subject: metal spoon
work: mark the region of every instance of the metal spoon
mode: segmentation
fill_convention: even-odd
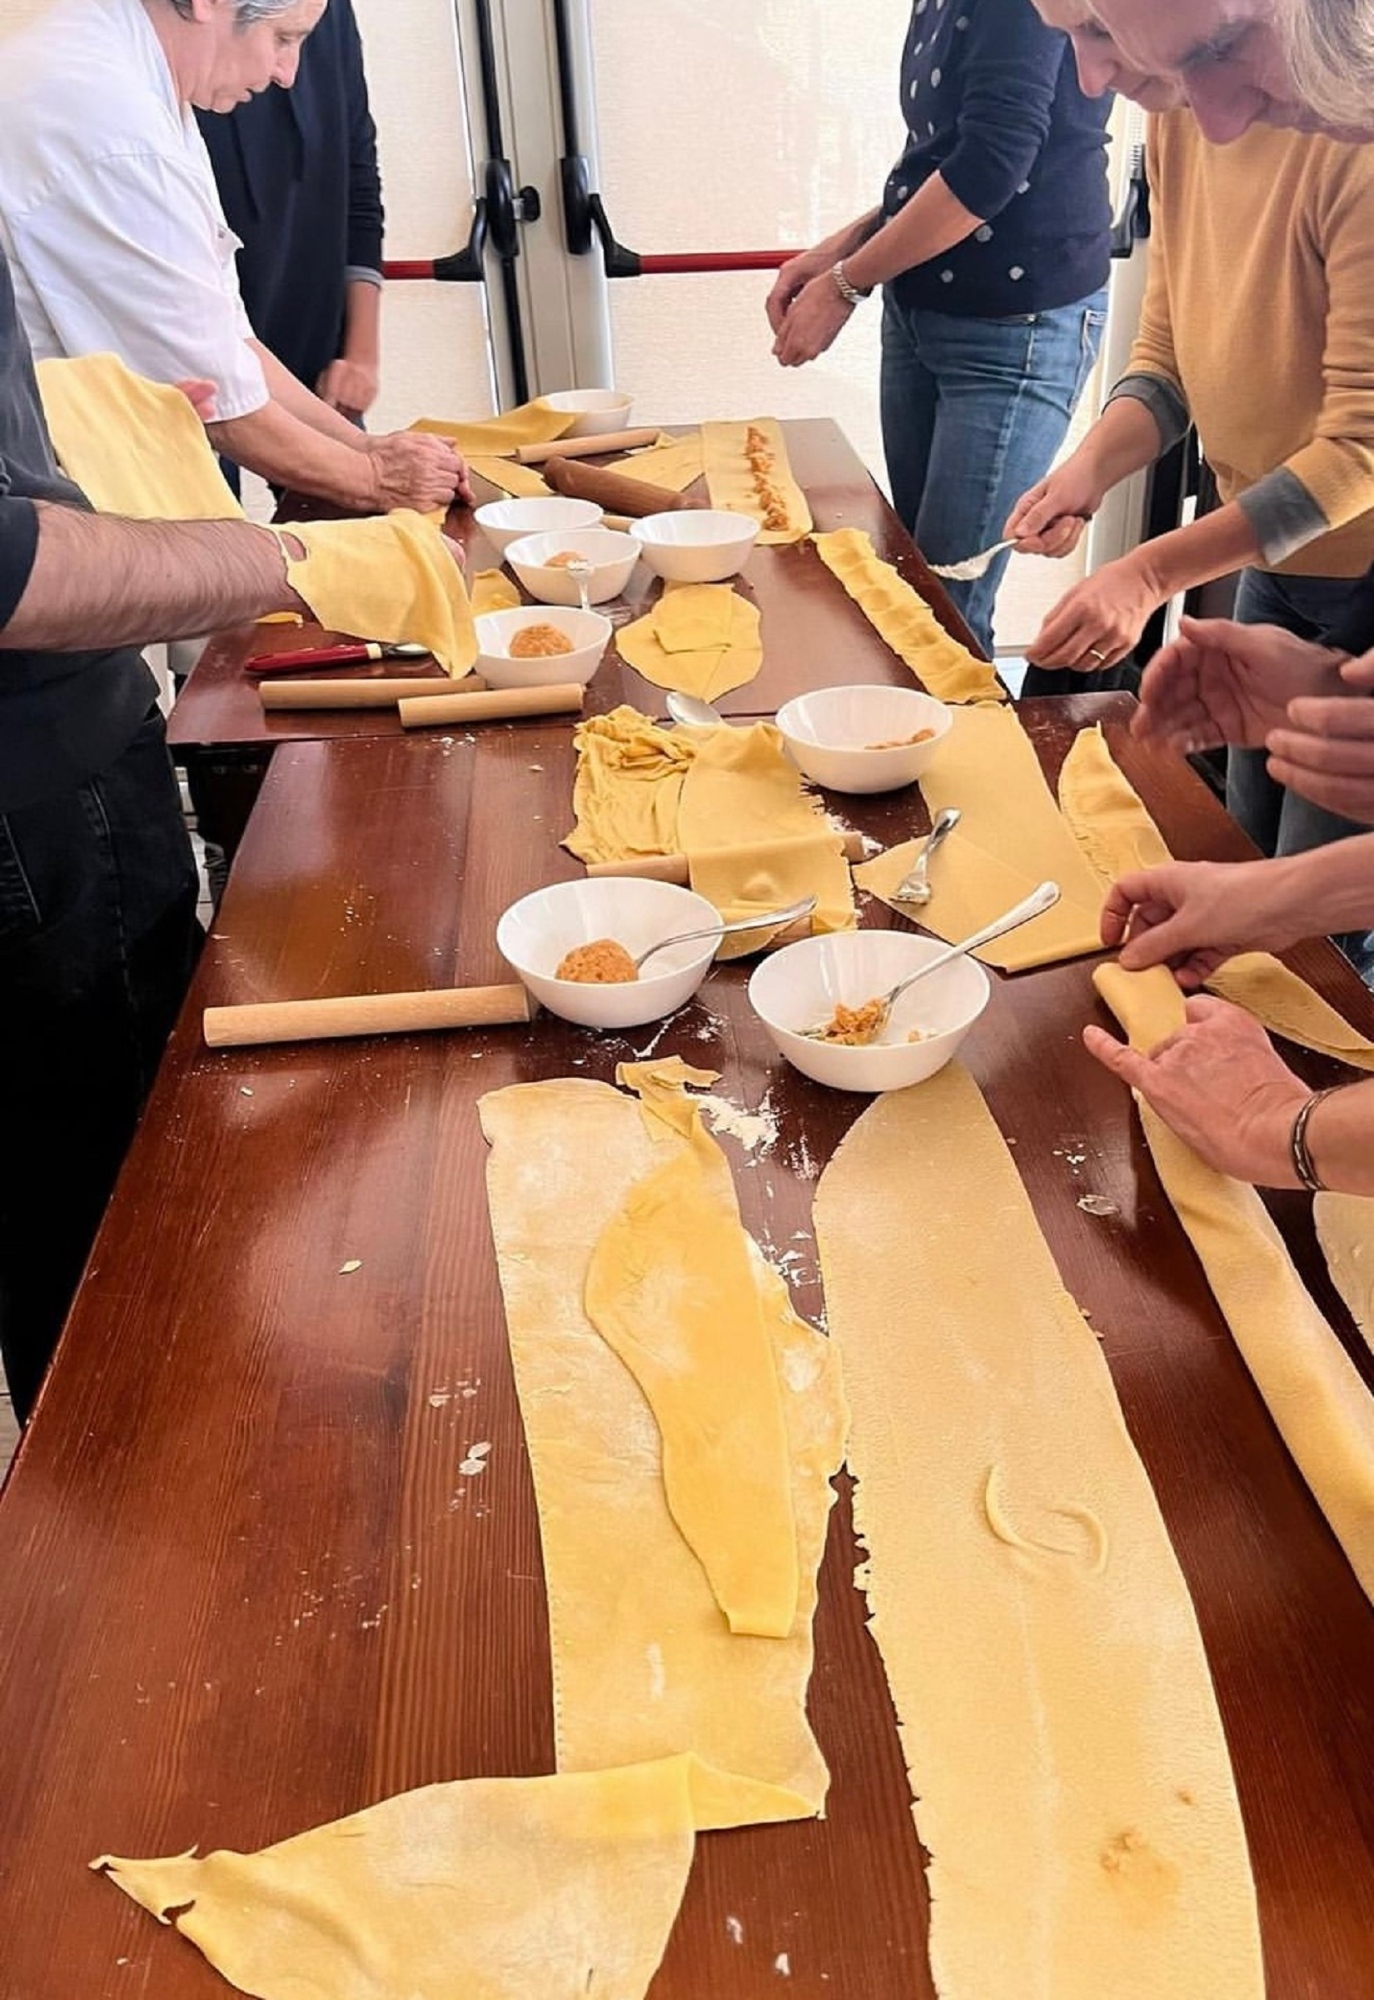
[[[1030,895],[1000,917],[962,941],[948,947],[880,998],[881,1012],[872,1040],[876,1041],[888,1028],[894,1003],[912,986],[956,959],[1021,926],[1053,907],[1061,897],[1058,883],[1047,881],[1041,883]],[[809,1039],[826,1040],[830,1023],[826,1022],[796,1031]]]
[[[569,577],[575,581],[579,594],[580,607],[583,612],[589,612],[591,608],[588,587],[588,583],[593,573],[593,564],[584,556],[578,556],[564,566]]]
[[[945,580],[972,581],[980,579],[986,572],[992,562],[1002,551],[1014,547],[1018,538],[1013,537],[999,541],[984,551],[963,560],[948,564],[929,564],[933,574]]]
[[[937,815],[930,832],[911,869],[892,893],[891,900],[920,907],[928,903],[933,893],[928,880],[929,865],[936,852],[961,819],[961,810],[956,808],[945,808]]]
[[[675,722],[689,726],[708,728],[726,725],[726,717],[711,704],[692,695],[676,691],[669,691],[666,696],[666,706]]]
[[[757,930],[775,930],[787,927],[812,913],[816,907],[817,898],[812,894],[791,905],[775,911],[672,936],[652,946],[635,957],[634,963],[637,973],[649,958],[671,945],[707,937],[723,937],[736,933]]]

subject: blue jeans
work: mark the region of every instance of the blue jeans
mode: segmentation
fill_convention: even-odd
[[[27,1417],[188,982],[199,942],[196,874],[160,716],[155,709],[125,752],[107,769],[72,791],[0,816],[0,1093],[4,1106],[5,1146],[0,1151],[0,1345],[18,1417]]]
[[[1228,752],[1226,801],[1229,811],[1265,855],[1292,855],[1370,830],[1310,802],[1276,783],[1267,773],[1264,750],[1233,749]],[[1252,568],[1243,571],[1233,612],[1238,623],[1276,625],[1306,640],[1317,641],[1338,620],[1360,579],[1280,575]]]
[[[1045,474],[1065,437],[1072,414],[1094,364],[1105,320],[1106,291],[1066,306],[1014,318],[978,319],[902,307],[889,291],[885,297],[882,333],[881,408],[885,454],[895,510],[929,561],[943,564],[961,560],[995,543],[1016,500]],[[951,596],[984,648],[991,654],[993,603],[1009,556],[1003,554],[977,582],[948,584]]]

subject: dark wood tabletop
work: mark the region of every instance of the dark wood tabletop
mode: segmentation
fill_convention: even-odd
[[[857,681],[909,683],[909,676],[855,605],[839,591],[810,543],[754,549],[737,587],[757,605],[763,617],[764,666],[756,680],[722,699],[721,708],[734,715],[772,714],[784,699],[816,687]],[[245,626],[211,639],[169,718],[169,739],[175,752],[254,748],[295,740],[401,734],[395,710],[263,711],[256,681],[242,670],[249,653],[296,649],[313,638],[318,628]],[[962,620],[838,427],[828,419],[791,421],[784,426],[793,468],[808,497],[817,530],[860,527],[870,534],[880,555],[896,564],[927,597],[947,627],[971,644]],[[588,707],[599,712],[628,700],[648,714],[663,715],[663,693],[611,654],[588,691]],[[454,508],[447,531],[464,546],[470,576],[499,564],[498,556],[475,523],[473,509]],[[640,562],[623,597],[602,608],[619,624],[646,611],[660,587],[656,577]],[[378,668],[345,670],[347,678],[398,672],[392,662]],[[478,502],[505,497],[478,479]],[[329,509],[297,509],[321,516]]]
[[[777,1119],[777,1145],[751,1155],[727,1137],[746,1224],[766,1246],[804,1248],[793,1285],[803,1313],[820,1305],[809,1216],[815,1177],[867,1100],[822,1089],[779,1064],[747,1009],[742,968],[721,968],[669,1026],[604,1037],[543,1017],[530,1027],[209,1054],[198,1039],[203,1005],[498,979],[494,919],[514,896],[578,868],[554,843],[571,822],[568,727],[532,722],[450,737],[286,744],[277,754],[176,1037],[96,1247],[55,1366],[0,1506],[0,1985],[11,2000],[216,2000],[226,1988],[197,1952],[84,1868],[94,1854],[260,1846],[434,1779],[545,1771],[553,1758],[539,1536],[486,1214],[477,1098],[504,1084],[570,1074],[611,1080],[616,1061],[651,1050],[720,1069],[726,1094]],[[1006,1134],[1070,1290],[1093,1320],[1190,1584],[1213,1665],[1253,1852],[1272,2000],[1366,2000],[1374,1985],[1374,1615],[1270,1422],[1150,1166],[1126,1092],[1082,1052],[1092,961],[995,980],[992,1002],[963,1051]],[[842,1497],[824,1564],[810,1713],[835,1780],[826,1821],[705,1836],[653,2000],[751,2000],[780,1991],[774,1960],[788,1953],[791,1993],[814,2000],[930,2000],[924,1879],[887,1689],[852,1581],[856,1550]],[[1125,696],[1026,704],[1023,715],[1050,772],[1078,726],[1104,718],[1112,747],[1180,856],[1243,856],[1246,844],[1186,768],[1129,741]],[[1374,1370],[1319,1271],[1306,1201],[1273,1204],[1289,1243],[1368,1381]],[[1370,999],[1328,946],[1311,945],[1292,961],[1368,1032]],[[916,792],[842,803],[846,819],[888,842],[925,824]],[[458,1463],[474,1440],[493,1444],[479,1497],[456,1502]],[[1109,1196],[1118,1214],[1085,1214],[1082,1194]],[[865,923],[901,922],[870,902]]]

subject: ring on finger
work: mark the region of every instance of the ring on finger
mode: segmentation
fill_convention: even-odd
[[[1088,647],[1085,655],[1102,666],[1106,666],[1109,656],[1105,650],[1095,647]]]

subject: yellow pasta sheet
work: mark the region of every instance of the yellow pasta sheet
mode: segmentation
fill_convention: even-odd
[[[661,728],[625,706],[581,724],[575,732],[578,759],[573,801],[578,825],[563,843],[584,862],[614,862],[653,855],[686,854],[693,885],[729,919],[775,908],[811,893],[819,900],[812,924],[816,932],[851,928],[856,921],[842,837],[832,831],[817,803],[807,796],[772,724],[710,729]],[[758,939],[746,936],[736,947],[757,948]]]
[[[701,427],[705,477],[712,507],[749,516],[760,522],[759,544],[779,544],[799,541],[812,530],[812,519],[806,497],[793,475],[781,425],[772,418],[760,418],[747,422],[710,422]]]
[[[990,663],[980,660],[946,631],[921,595],[875,552],[870,536],[861,529],[845,529],[812,536],[817,552],[878,633],[934,697],[951,704],[1006,701],[1007,697]]]
[[[457,1781],[406,1793],[248,1856],[230,1851],[138,1862],[106,1855],[96,1862],[126,1894],[164,1922],[172,1911],[177,1928],[232,1985],[260,2000],[550,2000],[554,1994],[599,2000],[642,2000],[661,1961],[691,1868],[700,1803],[711,1796],[717,1776],[685,1755],[655,1763],[589,1774]],[[767,1818],[767,1799],[761,1789],[756,1803]]]
[[[411,426],[412,430],[445,437],[467,459],[477,456],[508,457],[526,446],[548,443],[565,436],[576,420],[576,413],[553,410],[543,399],[536,399],[488,419],[464,421],[421,418]]]
[[[46,420],[60,464],[98,512],[138,519],[203,520],[242,518],[242,509],[223,476],[202,422],[185,396],[175,387],[156,384],[131,372],[115,354],[41,361],[36,370]]]
[[[450,675],[468,673],[477,656],[477,640],[463,575],[438,528],[414,512],[403,510],[373,518],[293,524],[285,532],[305,545],[305,559],[292,557],[284,544],[289,582],[324,628],[370,640],[424,644]]]
[[[577,1079],[508,1088],[483,1099],[480,1118],[491,1147],[487,1186],[515,1374],[537,1498],[550,1619],[558,1768],[578,1772],[692,1751],[722,1776],[697,1817],[701,1827],[783,1816],[774,1800],[760,1813],[750,1790],[758,1784],[791,1796],[791,1817],[820,1811],[827,1773],[805,1715],[818,1570],[832,1497],[829,1481],[842,1456],[845,1416],[834,1349],[790,1312],[785,1286],[739,1230],[731,1266],[743,1281],[739,1245],[770,1342],[786,1435],[797,1584],[796,1612],[785,1638],[732,1635],[704,1569],[668,1507],[659,1424],[634,1375],[596,1330],[586,1304],[589,1272],[606,1232],[619,1226],[636,1191],[692,1153],[722,1215],[734,1212],[727,1165],[680,1094],[681,1065],[652,1065],[633,1073],[650,1108],[605,1085]],[[676,1249],[662,1263],[664,1304],[690,1275]],[[719,1496],[738,1515],[737,1495]],[[666,1078],[655,1097],[653,1071]]]
[[[880,1098],[851,1129],[817,1188],[815,1219],[832,1336],[840,1347],[852,1410],[849,1456],[872,1628],[894,1696],[920,1835],[930,1857],[930,1958],[940,2000],[1262,2000],[1264,1985],[1253,1885],[1232,1773],[1196,1618],[1146,1474],[1132,1445],[1098,1343],[1062,1284],[1010,1155],[970,1077],[954,1064],[918,1088]]]
[[[504,609],[519,607],[523,601],[518,590],[501,569],[491,569],[478,572],[472,579],[470,589],[470,603],[474,617]]]
[[[1061,809],[1106,891],[1122,875],[1167,864],[1173,857],[1142,801],[1116,764],[1099,725],[1079,733],[1060,772],[1059,795]],[[1246,1009],[1271,1032],[1362,1069],[1374,1070],[1374,1044],[1356,1031],[1301,978],[1270,953],[1252,952],[1235,955],[1206,981],[1209,991]]]
[[[1207,1166],[1141,1101],[1139,1111],[1158,1175],[1197,1254],[1222,1314],[1285,1443],[1368,1595],[1374,1598],[1374,1401],[1338,1338],[1306,1290],[1257,1192]],[[1183,999],[1166,969],[1131,975],[1112,963],[1096,970],[1094,985],[1137,1049],[1148,1050],[1183,1025]]]
[[[756,606],[726,585],[667,585],[649,613],[618,632],[616,643],[621,658],[645,678],[661,688],[680,691],[710,701],[753,680],[762,668],[761,618]]]
[[[919,911],[920,924],[951,943],[975,931],[1026,896],[1043,879],[1058,881],[1063,895],[1055,907],[1017,931],[982,948],[977,957],[1008,970],[1019,970],[1100,951],[1100,884],[1050,794],[1033,747],[1012,709],[989,704],[957,708],[950,732],[920,783],[932,819],[944,807],[957,806],[963,816],[931,867],[932,900]],[[901,914],[912,914],[891,896],[912,865],[921,843],[908,841],[854,870],[855,881]]]
[[[1374,1349],[1374,1198],[1324,1191],[1314,1196],[1313,1215],[1317,1235],[1332,1279],[1367,1345]]]
[[[704,469],[703,446],[700,432],[692,432],[679,438],[663,434],[655,444],[627,455],[617,468],[629,475],[673,492],[681,492],[702,477]]]
[[[522,464],[517,459],[475,454],[467,460],[469,471],[484,479],[509,496],[519,498],[550,497],[553,491],[536,467]]]

